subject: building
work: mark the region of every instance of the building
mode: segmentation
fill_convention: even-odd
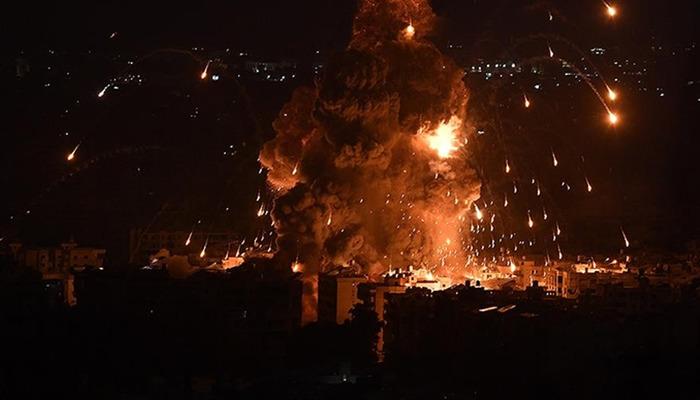
[[[334,322],[338,324],[342,324],[347,320],[351,319],[351,311],[354,305],[361,301],[358,295],[358,286],[368,281],[368,276],[359,274],[354,268],[339,268],[319,275],[318,300],[318,317],[319,321]]]
[[[132,229],[130,233],[129,257],[130,263],[135,264],[146,265],[151,262],[150,257],[164,248],[174,255],[187,255],[190,265],[201,266],[208,265],[210,259],[223,259],[228,254],[233,257],[241,241],[239,235],[233,232],[171,231],[162,230],[150,232],[143,229]],[[206,243],[206,258],[199,257]]]
[[[13,259],[18,266],[34,269],[42,274],[42,279],[45,283],[46,288],[51,289],[57,298],[69,305],[76,305],[76,300],[74,294],[74,270],[93,269],[103,268],[106,250],[101,248],[85,247],[79,247],[75,241],[71,240],[56,247],[26,247],[19,243],[14,243],[10,245]]]

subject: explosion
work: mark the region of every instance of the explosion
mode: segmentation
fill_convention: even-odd
[[[463,71],[424,39],[435,17],[426,0],[363,0],[354,21],[352,40],[346,50],[329,61],[323,78],[313,87],[298,88],[273,123],[277,136],[262,147],[259,161],[268,171],[267,180],[275,197],[271,214],[277,235],[277,264],[303,273],[305,284],[304,321],[315,320],[315,291],[318,273],[335,266],[359,266],[364,273],[377,276],[393,266],[424,268],[439,275],[454,275],[466,264],[469,239],[468,219],[472,205],[479,197],[481,185],[467,146],[470,129],[465,125],[468,95],[462,80]]]

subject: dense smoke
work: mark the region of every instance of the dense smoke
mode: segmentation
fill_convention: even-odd
[[[310,278],[329,266],[357,264],[368,274],[380,273],[390,268],[423,267],[445,274],[464,267],[469,229],[469,209],[479,196],[480,182],[469,161],[465,106],[468,98],[462,79],[463,71],[425,39],[435,18],[426,0],[363,0],[354,21],[352,40],[347,49],[329,60],[322,78],[314,88],[299,88],[273,124],[278,136],[263,146],[259,160],[268,170],[268,181],[276,195],[272,216],[278,236],[277,260],[285,266],[294,264]]]

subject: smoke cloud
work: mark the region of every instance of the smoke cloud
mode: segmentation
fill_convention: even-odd
[[[260,161],[268,171],[268,182],[276,196],[272,216],[277,235],[278,252],[275,259],[281,264],[302,271],[308,279],[307,289],[313,293],[314,275],[331,266],[355,264],[368,274],[378,274],[391,267],[424,267],[442,274],[453,273],[464,266],[469,236],[469,209],[480,194],[480,180],[470,162],[468,139],[471,134],[466,113],[468,94],[462,80],[464,72],[425,38],[432,28],[435,17],[426,0],[365,0],[360,3],[354,22],[352,39],[346,50],[334,56],[325,67],[324,77],[313,87],[298,88],[273,124],[277,136],[262,147]]]

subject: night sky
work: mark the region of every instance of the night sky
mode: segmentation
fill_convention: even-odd
[[[260,59],[290,58],[310,62],[318,49],[320,59],[344,47],[350,35],[354,1],[306,0],[302,2],[282,1],[205,1],[196,3],[119,1],[55,3],[41,6],[27,2],[17,4],[10,21],[2,24],[2,83],[6,90],[2,186],[6,188],[0,206],[4,215],[18,215],[31,204],[32,214],[2,230],[29,242],[54,243],[74,234],[81,243],[104,246],[117,255],[124,251],[127,229],[157,221],[172,229],[188,229],[194,220],[203,217],[211,230],[235,229],[245,234],[259,229],[249,218],[259,183],[256,160],[259,145],[272,136],[271,121],[297,85],[311,82],[310,76],[285,84],[246,83],[244,89],[228,81],[218,85],[203,85],[196,79],[201,66],[187,57],[167,56],[141,66],[139,72],[148,77],[148,84],[96,102],[95,93],[124,67],[124,60],[160,49],[226,49],[245,51]],[[626,89],[623,125],[612,132],[593,122],[595,101],[583,99],[571,131],[561,130],[588,158],[599,195],[588,202],[573,197],[562,204],[584,239],[600,225],[615,233],[614,227],[624,223],[642,245],[673,248],[699,236],[700,212],[698,115],[700,99],[697,51],[682,52],[699,39],[693,21],[698,15],[698,1],[620,1],[621,15],[613,24],[605,18],[599,1],[486,1],[436,0],[433,5],[440,19],[432,39],[442,48],[455,43],[463,46],[466,61],[495,58],[519,38],[541,33],[561,35],[584,50],[603,46],[621,57],[650,57],[650,46],[680,49],[677,55],[656,55],[653,78],[666,96]],[[82,141],[79,164],[95,156],[96,162],[77,173],[64,160],[77,141]],[[14,63],[19,55],[29,60],[34,72],[24,80],[15,78]],[[45,70],[48,66],[71,72],[71,78],[58,80]],[[555,28],[546,23],[547,9],[557,16]],[[231,145],[238,151],[235,157],[221,155]],[[562,113],[556,126],[564,127],[569,122]],[[578,100],[562,93],[561,104]]]

